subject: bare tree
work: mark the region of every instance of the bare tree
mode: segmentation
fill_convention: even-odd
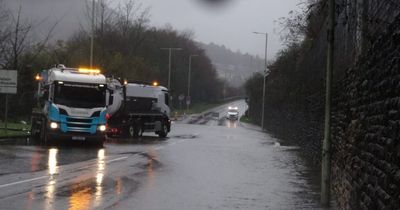
[[[4,64],[4,55],[6,47],[5,48],[6,44],[5,41],[6,41],[10,34],[10,32],[8,29],[7,25],[7,21],[9,18],[9,12],[5,7],[3,1],[0,1],[0,66],[3,62]]]
[[[110,6],[113,1],[114,0],[96,0],[93,2],[93,0],[86,0],[85,5],[84,16],[85,14],[85,23],[81,25],[81,29],[85,31],[89,29],[91,29],[91,25],[93,16],[92,11],[93,4],[94,2],[95,8],[94,13],[94,26],[96,31],[100,32],[101,35],[104,31],[105,27],[113,21],[113,18],[116,13]]]
[[[322,12],[325,7],[325,1],[321,0],[304,0],[298,4],[300,10],[293,10],[289,12],[288,17],[281,17],[276,21],[281,28],[280,32],[282,41],[288,46],[290,46],[294,44],[298,44],[306,38],[310,38],[311,39],[317,36],[321,27],[320,27],[324,22],[324,20],[320,18],[319,14]]]
[[[19,57],[26,47],[25,42],[32,27],[31,24],[25,23],[21,20],[22,5],[20,5],[16,15],[10,15],[11,20],[6,33],[7,35],[2,45],[2,57],[0,65],[4,68],[5,67],[14,69],[18,68]]]
[[[99,22],[98,27],[99,27],[100,35],[101,36],[103,35],[106,23],[107,24],[111,24],[112,15],[113,13],[110,7],[111,0],[99,0],[98,4],[98,8],[97,10],[98,12],[97,19],[101,19],[100,20],[96,22]]]
[[[0,11],[2,10],[7,11],[6,15],[0,15],[0,26],[5,26],[3,30],[0,31],[0,67],[7,68],[15,69],[19,69],[20,65],[20,59],[22,54],[26,53],[35,46],[35,50],[31,59],[35,59],[36,55],[43,51],[47,44],[51,39],[53,32],[59,21],[57,21],[50,27],[49,31],[45,35],[43,39],[36,41],[28,41],[29,38],[32,31],[35,26],[32,22],[30,22],[23,20],[22,11],[22,4],[20,4],[15,14],[11,12],[0,6]],[[38,23],[38,25],[42,24],[47,19],[44,19]]]

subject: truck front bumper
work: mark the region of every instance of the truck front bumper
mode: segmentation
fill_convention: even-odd
[[[104,132],[97,132],[94,134],[73,132],[69,132],[65,133],[59,130],[49,130],[48,133],[48,138],[55,143],[60,142],[104,142],[106,138],[106,133]]]

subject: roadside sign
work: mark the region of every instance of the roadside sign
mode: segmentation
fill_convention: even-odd
[[[5,95],[5,106],[4,125],[6,134],[7,134],[8,127],[7,129],[8,114],[8,94],[16,94],[17,92],[17,71],[15,70],[0,70],[0,93],[4,93]]]
[[[188,107],[191,103],[191,98],[192,97],[188,96],[186,98],[186,104]]]
[[[178,101],[183,101],[185,97],[183,94],[180,94],[178,98],[180,100]]]
[[[17,71],[15,70],[0,70],[0,93],[11,94],[16,94],[17,92]]]

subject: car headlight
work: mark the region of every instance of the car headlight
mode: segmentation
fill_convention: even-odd
[[[100,125],[98,128],[98,130],[102,132],[106,131],[106,125]]]
[[[50,124],[50,128],[53,129],[57,129],[58,128],[58,124],[55,122],[51,122]]]

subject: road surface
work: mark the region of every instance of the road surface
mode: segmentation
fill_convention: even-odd
[[[0,209],[69,209],[73,210],[96,209],[176,210],[230,209],[319,209],[319,202],[318,174],[301,155],[297,147],[288,145],[260,131],[258,127],[224,120],[228,105],[238,106],[242,114],[246,105],[242,100],[209,111],[219,114],[219,119],[214,115],[198,116],[188,124],[188,120],[174,123],[168,139],[160,140],[155,135],[148,133],[138,140],[122,139],[113,139],[108,141],[103,148],[93,148],[76,145],[50,148],[36,145],[24,140],[9,142],[3,142],[0,146]]]

